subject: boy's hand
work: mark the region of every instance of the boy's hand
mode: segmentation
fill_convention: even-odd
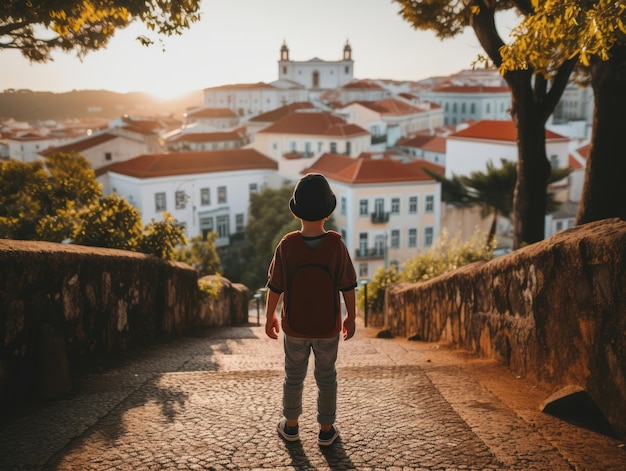
[[[346,317],[343,322],[343,324],[342,331],[344,340],[348,340],[348,339],[352,338],[355,332],[355,319],[350,317]]]
[[[278,319],[275,313],[271,317],[267,315],[266,322],[265,331],[267,336],[273,339],[278,339],[278,334],[280,330]]]

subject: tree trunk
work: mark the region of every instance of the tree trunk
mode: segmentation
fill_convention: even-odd
[[[590,154],[586,166],[585,180],[576,223],[581,224],[602,219],[616,217],[626,219],[626,148],[624,144],[626,129],[626,46],[613,47],[611,58],[607,61],[599,61],[593,64],[591,70],[592,87],[594,91],[595,101]]]
[[[516,71],[507,75],[507,81],[512,90],[512,113],[517,131],[518,159],[517,166],[517,178],[513,202],[514,249],[543,240],[545,235],[545,219],[547,199],[547,187],[550,174],[550,164],[546,156],[545,139],[545,129],[543,115],[543,108],[535,103],[530,79],[524,71]]]

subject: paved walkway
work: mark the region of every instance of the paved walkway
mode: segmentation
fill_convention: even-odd
[[[116,366],[89,373],[75,383],[75,394],[66,400],[32,405],[3,418],[0,430],[0,470],[188,470],[248,469],[471,470],[626,470],[626,450],[623,443],[572,425],[538,411],[538,406],[548,394],[493,363],[430,344],[399,339],[377,339],[376,330],[359,327],[355,339],[340,344],[338,425],[342,437],[329,449],[321,449],[316,443],[315,386],[310,374],[305,390],[305,412],[301,418],[301,442],[285,444],[274,431],[281,411],[282,343],[265,338],[263,327],[252,325],[217,329],[196,337],[179,338],[155,346]]]

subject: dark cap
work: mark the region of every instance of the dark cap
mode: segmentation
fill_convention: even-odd
[[[336,198],[324,176],[316,173],[310,173],[303,176],[297,183],[294,189],[293,195],[289,202],[290,209],[295,216],[303,220],[310,221],[315,221],[327,218],[334,210],[336,206]]]

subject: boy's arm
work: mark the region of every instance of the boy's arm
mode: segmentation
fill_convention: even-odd
[[[280,329],[278,319],[276,315],[276,309],[281,295],[275,292],[268,288],[267,294],[266,313],[266,323],[265,330],[267,336],[273,339],[277,339]]]
[[[355,323],[356,313],[355,306],[356,302],[355,289],[350,289],[352,290],[342,292],[346,308],[347,313],[346,317],[343,322],[343,326],[342,330],[344,339],[345,340],[352,338],[355,332]]]

